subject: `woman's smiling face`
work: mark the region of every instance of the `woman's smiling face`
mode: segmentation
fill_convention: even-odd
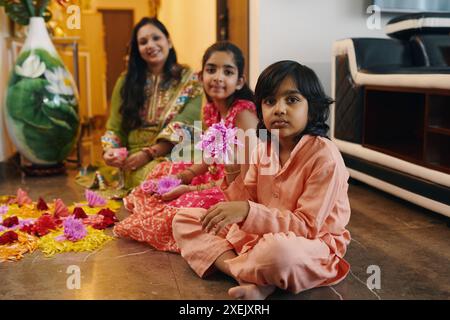
[[[146,62],[149,67],[160,67],[164,65],[167,59],[169,52],[172,47],[172,42],[165,35],[162,31],[155,26],[151,24],[146,24],[140,28],[137,34],[137,40],[141,57]]]

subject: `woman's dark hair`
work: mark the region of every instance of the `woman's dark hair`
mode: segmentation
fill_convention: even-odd
[[[207,62],[214,52],[227,52],[232,54],[234,63],[236,64],[238,71],[238,78],[244,77],[245,60],[242,52],[237,46],[230,42],[226,41],[217,42],[209,47],[204,54],[202,60],[202,75]],[[254,102],[254,95],[253,91],[249,87],[246,81],[241,89],[235,91],[233,95],[230,96],[227,102],[227,106],[231,106],[233,102],[239,99],[246,100]],[[208,101],[211,101],[210,97],[205,93]]]
[[[266,129],[263,119],[262,108],[262,101],[266,98],[275,95],[283,80],[289,77],[294,81],[299,91],[308,101],[308,122],[305,130],[296,137],[298,142],[302,136],[306,134],[317,136],[326,137],[329,127],[326,123],[329,115],[329,107],[334,101],[325,94],[321,83],[314,71],[309,68],[294,61],[285,60],[277,62],[271,65],[264,70],[259,77],[255,89],[255,95],[257,115],[259,121],[257,129],[258,137],[259,135],[259,129]]]
[[[122,99],[122,103],[120,107],[120,112],[123,118],[122,124],[122,128],[127,132],[138,127],[142,124],[140,116],[140,110],[144,105],[146,98],[144,91],[147,79],[147,64],[142,58],[139,51],[139,46],[137,36],[139,30],[146,25],[152,25],[159,29],[169,40],[170,36],[168,31],[164,25],[156,18],[143,17],[136,25],[133,30],[129,46],[129,56],[126,76],[120,93]],[[183,67],[177,63],[177,55],[173,46],[169,51],[169,53],[163,69],[163,81],[160,86],[164,89],[167,89],[173,80],[180,81]]]

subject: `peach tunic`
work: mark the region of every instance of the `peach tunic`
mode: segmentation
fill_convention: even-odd
[[[234,250],[239,256],[227,261],[233,276],[241,281],[263,285],[273,285],[296,293],[315,287],[335,284],[344,279],[351,267],[343,258],[350,240],[350,234],[346,229],[350,216],[350,207],[347,193],[349,175],[339,151],[331,141],[325,138],[305,135],[295,147],[286,163],[281,167],[278,155],[274,151],[268,153],[264,143],[253,153],[252,162],[244,180],[239,176],[228,186],[224,185],[227,201],[249,200],[250,208],[247,218],[242,223],[229,226],[218,235],[214,235],[203,232],[199,219],[206,211],[202,209],[185,209],[180,211],[173,222],[174,236],[181,250],[182,255],[197,274],[202,277],[210,270],[215,260],[227,250]]]

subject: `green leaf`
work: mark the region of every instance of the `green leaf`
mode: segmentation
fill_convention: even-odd
[[[43,49],[34,49],[34,53],[38,56],[39,56],[40,60],[46,64],[47,69],[54,69],[58,67],[64,67],[64,65],[61,60],[57,57],[52,55],[47,51]]]
[[[51,100],[43,104],[43,111],[46,115],[48,117],[56,124],[67,127],[71,129],[76,128],[79,124],[79,119],[78,115],[73,107],[69,105],[64,103],[60,103],[59,105],[56,104]]]
[[[21,3],[9,2],[5,4],[5,11],[8,16],[15,22],[22,25],[28,25],[30,16],[28,11],[26,7]]]
[[[20,3],[26,8],[28,12],[31,17],[35,16],[35,9],[33,5],[32,0],[20,0]]]
[[[57,161],[55,162],[63,161],[68,155],[74,146],[76,140],[77,130],[74,131],[65,129],[60,127],[54,126],[49,130],[44,130],[27,125],[23,126],[23,134],[28,147],[33,151],[37,158],[48,161]]]
[[[43,17],[45,12],[47,11],[47,7],[49,2],[49,0],[43,0],[41,6],[39,10],[39,16],[42,16]]]
[[[12,86],[8,88],[7,97],[7,109],[11,117],[16,120],[24,122],[37,128],[48,129],[52,127],[52,123],[42,110],[43,99],[46,92],[45,86],[49,83],[46,80],[37,78],[39,79],[24,79]]]

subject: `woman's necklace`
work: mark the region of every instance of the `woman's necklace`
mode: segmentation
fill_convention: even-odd
[[[153,125],[157,125],[158,123],[157,118],[157,109],[160,104],[163,92],[163,91],[159,89],[160,81],[160,76],[153,75],[148,72],[147,79],[145,88],[146,104],[146,119],[148,124]]]

